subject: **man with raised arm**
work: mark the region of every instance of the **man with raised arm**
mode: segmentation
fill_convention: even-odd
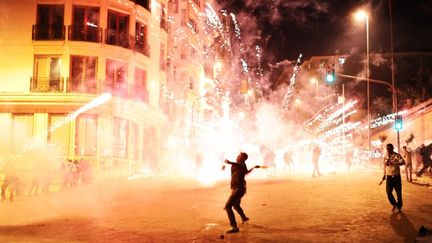
[[[246,193],[246,185],[245,176],[249,173],[255,168],[259,168],[262,167],[258,165],[248,170],[245,162],[247,161],[248,155],[241,151],[237,157],[236,162],[232,162],[225,160],[224,162],[231,165],[231,186],[232,192],[226,203],[225,208],[224,208],[227,212],[231,227],[233,227],[226,233],[235,233],[239,232],[239,228],[238,228],[234,213],[232,207],[237,211],[241,218],[243,224],[250,219],[246,215],[240,205],[241,199]]]

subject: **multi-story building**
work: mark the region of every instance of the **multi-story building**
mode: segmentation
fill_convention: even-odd
[[[164,98],[161,94],[167,83],[167,0],[21,0],[19,1],[0,1],[0,123],[3,130],[0,148],[2,155],[12,155],[23,152],[22,148],[38,137],[38,143],[55,146],[54,154],[59,158],[79,159],[84,158],[90,161],[99,175],[115,172],[124,175],[130,175],[144,168],[156,170],[160,149],[161,131],[167,119],[164,113]],[[112,93],[112,98],[107,102],[85,112],[69,122],[67,114],[77,110],[103,93]],[[63,121],[68,121],[55,129],[49,129]]]
[[[215,76],[215,72],[217,68],[216,62],[217,58],[214,52],[210,48],[214,40],[207,23],[206,9],[212,1],[208,0],[174,0],[169,3],[168,13],[170,21],[168,47],[169,51],[168,56],[170,69],[169,67],[168,89],[171,95],[175,99],[172,103],[175,108],[171,109],[177,117],[184,117],[182,124],[186,125],[186,130],[190,129],[190,123],[201,119],[208,108],[205,97],[208,91],[214,92]]]

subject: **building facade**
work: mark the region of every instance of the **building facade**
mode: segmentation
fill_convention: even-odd
[[[22,0],[18,1],[0,1],[2,13],[0,21],[0,112],[0,123],[5,132],[0,138],[1,152],[4,158],[8,158],[24,153],[29,144],[38,143],[54,148],[51,153],[60,160],[85,158],[90,161],[98,175],[131,175],[144,170],[156,171],[159,166],[157,161],[161,154],[160,146],[163,128],[167,120],[165,113],[165,101],[163,91],[167,84],[167,52],[168,42],[167,19],[167,1],[163,0]],[[113,97],[108,101],[84,112],[73,119],[69,115],[104,93],[110,93]]]

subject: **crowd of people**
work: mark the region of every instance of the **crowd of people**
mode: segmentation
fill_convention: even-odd
[[[27,163],[21,161],[13,161],[15,160],[6,161],[0,170],[1,200],[4,201],[6,200],[13,201],[16,195],[25,195],[29,196],[36,195],[79,185],[83,185],[90,184],[93,179],[93,168],[90,162],[86,159],[74,160],[68,159],[60,161],[46,160],[36,159],[31,162]]]

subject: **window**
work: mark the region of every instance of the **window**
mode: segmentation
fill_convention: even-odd
[[[131,143],[131,147],[130,145],[131,151],[132,159],[136,161],[138,160],[139,153],[138,155],[139,149],[139,136],[138,138],[139,132],[139,128],[137,124],[132,122],[131,123],[131,133],[130,131],[131,140],[130,138]]]
[[[182,9],[181,12],[181,26],[186,26],[187,18],[187,13],[185,9]]]
[[[167,67],[167,64],[165,54],[165,45],[161,43],[160,56],[160,69],[166,71]]]
[[[147,74],[145,70],[139,68],[135,68],[135,75],[133,93],[131,94],[131,98],[139,100],[144,102],[148,102],[149,97],[147,86]]]
[[[162,110],[167,111],[165,110],[169,107],[165,106],[167,105],[167,99],[166,88],[163,84],[159,85],[160,89],[159,87],[159,106]]]
[[[143,137],[143,157],[144,163],[150,167],[152,169],[157,169],[157,157],[156,150],[157,152],[156,145],[156,131],[154,127],[149,126],[145,126],[144,128]]]
[[[13,150],[19,153],[21,149],[22,150],[27,146],[31,145],[33,141],[33,133],[34,121],[33,114],[13,114],[12,117],[12,146]]]
[[[36,24],[33,28],[33,40],[64,40],[64,5],[37,5],[37,13]]]
[[[61,77],[61,58],[58,56],[35,56],[34,73],[31,84],[31,92],[59,92],[63,90],[63,80]]]
[[[0,154],[4,155],[11,152],[10,151],[12,138],[12,115],[3,113],[0,116],[0,127],[3,127],[2,134],[0,137]]]
[[[75,142],[76,154],[82,156],[92,156],[96,155],[97,141],[97,116],[93,115],[80,115],[76,120],[76,132],[75,137],[76,135]]]
[[[147,25],[144,24],[139,22],[136,22],[135,29],[135,49],[145,55],[148,56],[150,55],[150,52],[147,39]]]
[[[118,118],[114,118],[113,121],[113,157],[120,158],[127,158],[128,146],[127,140],[128,138],[128,121],[123,119]]]
[[[107,39],[107,44],[115,45],[120,46],[127,48],[130,47],[129,42],[129,16],[125,14],[110,10],[109,9],[108,14]]]
[[[127,97],[127,70],[128,68],[127,63],[120,62],[111,60],[107,60],[106,63],[106,77],[104,87],[104,91],[110,92],[112,94],[116,96],[123,97]]]
[[[68,155],[68,151],[70,138],[70,128],[69,123],[64,124],[66,125],[58,126],[58,124],[62,124],[62,122],[68,117],[64,114],[49,114],[49,118],[48,120],[49,126],[48,143],[52,145],[55,145],[53,151],[57,154],[64,155]]]
[[[165,7],[165,6],[162,2],[161,4],[161,9],[160,24],[160,28],[165,29],[163,30],[167,31],[168,26],[166,18]]]
[[[70,71],[69,88],[68,86],[69,91],[83,93],[97,93],[97,77],[96,79],[97,58],[95,57],[75,56],[71,56],[71,66]]]
[[[73,25],[69,27],[69,39],[79,41],[101,42],[101,30],[102,30],[99,26],[99,8],[95,7],[77,6],[73,6],[73,19],[72,21]]]

